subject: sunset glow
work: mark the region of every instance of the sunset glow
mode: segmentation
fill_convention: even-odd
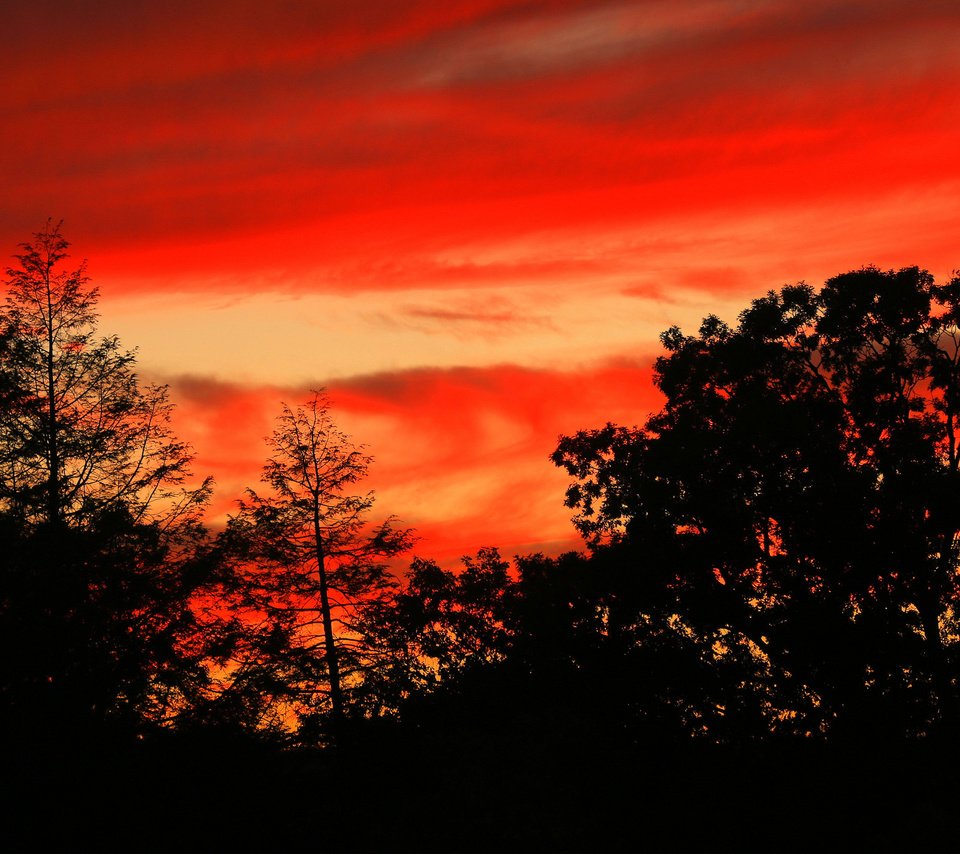
[[[560,434],[613,422],[636,425],[661,403],[650,377],[659,332],[675,323],[692,332],[707,312],[732,320],[753,296],[801,279],[817,286],[830,275],[871,263],[888,269],[917,264],[944,278],[957,266],[960,223],[960,10],[954,0],[808,0],[535,0],[484,0],[332,2],[77,3],[38,0],[5,8],[2,98],[8,125],[1,158],[6,200],[0,210],[0,242],[8,254],[53,216],[101,291],[101,330],[138,349],[141,375],[171,385],[179,433],[195,446],[197,474],[216,477],[212,523],[229,513],[244,486],[255,485],[281,400],[296,406],[312,388],[328,387],[338,425],[373,454],[377,510],[419,530],[417,553],[447,562],[483,546],[554,553],[581,545],[562,503],[566,477],[547,460]]]

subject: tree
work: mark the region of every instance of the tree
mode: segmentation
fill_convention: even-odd
[[[515,557],[512,569],[495,548],[485,548],[463,559],[460,571],[444,570],[431,560],[415,559],[403,585],[388,598],[361,610],[361,626],[377,652],[362,686],[362,699],[370,716],[391,719],[412,727],[440,731],[463,727],[472,732],[511,732],[516,737],[555,735],[608,750],[607,734],[652,743],[705,732],[727,738],[755,724],[756,712],[729,691],[751,675],[736,658],[704,661],[703,650],[671,621],[653,621],[648,613],[637,612],[632,621],[624,619],[619,567],[603,555],[564,554],[554,559],[538,554]]]
[[[116,337],[97,337],[97,289],[90,286],[84,263],[71,272],[63,269],[68,247],[58,224],[50,222],[15,256],[19,265],[7,269],[7,300],[0,317],[3,333],[0,367],[0,522],[4,539],[4,593],[0,608],[5,648],[21,650],[4,666],[2,690],[20,722],[42,719],[45,709],[55,718],[164,717],[177,702],[171,696],[203,681],[189,600],[200,580],[193,566],[204,535],[199,518],[210,492],[210,480],[189,488],[191,450],[173,436],[167,387],[141,384],[135,372],[135,353],[123,349]]]
[[[8,339],[3,362],[4,379],[10,389],[0,422],[2,455],[0,495],[8,511],[28,525],[87,525],[103,514],[121,507],[136,521],[158,521],[168,527],[203,501],[209,488],[182,491],[192,457],[189,446],[173,437],[167,386],[141,385],[135,372],[136,353],[123,349],[116,337],[96,338],[98,289],[90,287],[84,264],[70,272],[59,270],[69,247],[58,226],[49,221],[45,229],[35,235],[35,242],[22,244],[18,267],[7,269],[7,302],[1,319]]]
[[[562,438],[552,458],[575,478],[566,502],[579,512],[574,521],[597,553],[631,569],[638,580],[623,595],[635,612],[647,609],[678,621],[718,655],[752,658],[756,678],[765,682],[768,726],[835,733],[927,733],[953,718],[956,689],[955,603],[958,595],[957,426],[960,384],[960,277],[941,287],[917,267],[887,272],[870,267],[831,278],[819,293],[802,284],[766,294],[743,312],[735,329],[710,316],[694,337],[672,328],[660,336],[667,353],[656,361],[655,381],[668,402],[642,429],[610,426]]]
[[[386,561],[411,547],[412,531],[396,527],[394,517],[373,525],[368,518],[374,504],[374,492],[353,492],[352,488],[366,477],[372,458],[334,425],[326,393],[316,390],[304,405],[295,409],[283,404],[277,427],[267,441],[271,454],[264,466],[262,480],[270,492],[262,495],[250,489],[221,541],[237,569],[236,585],[230,593],[248,629],[247,641],[231,650],[223,702],[243,706],[246,725],[294,728],[306,739],[318,733],[327,718],[332,735],[338,734],[347,712],[347,693],[364,664],[363,639],[353,631],[352,617],[358,605],[386,594],[395,583]]]
[[[511,649],[513,637],[511,616],[517,595],[515,583],[508,576],[509,565],[494,548],[481,549],[475,558],[464,556],[462,572],[445,571],[436,562],[419,558],[413,560],[403,586],[392,591],[389,597],[362,605],[358,623],[376,651],[374,666],[367,672],[363,687],[364,702],[374,717],[396,717],[412,698],[423,698],[438,690],[456,692],[471,675],[484,672],[505,661]]]

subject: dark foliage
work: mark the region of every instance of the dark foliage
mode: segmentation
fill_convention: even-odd
[[[916,267],[891,273],[867,268],[830,279],[819,294],[803,284],[767,294],[742,313],[735,329],[709,316],[693,338],[671,328],[661,338],[668,353],[657,361],[656,381],[668,402],[641,430],[609,426],[562,439],[553,459],[574,477],[566,502],[579,512],[575,522],[596,551],[631,574],[628,616],[652,609],[679,621],[697,642],[721,659],[738,656],[752,672],[747,684],[759,686],[768,728],[845,737],[927,735],[954,717],[956,658],[954,611],[957,594],[957,407],[960,402],[958,303],[960,279],[941,287]]]
[[[0,694],[7,738],[71,739],[109,726],[135,731],[147,722],[159,723],[175,717],[205,683],[201,637],[189,603],[204,578],[203,532],[198,519],[209,492],[209,483],[188,489],[190,450],[172,436],[167,388],[141,385],[134,371],[134,355],[122,349],[117,339],[96,337],[96,290],[90,287],[83,269],[62,272],[68,245],[57,226],[49,223],[17,257],[19,265],[8,270],[8,299],[0,318],[4,343],[0,365],[0,548],[0,642],[6,652],[0,665]]]
[[[7,846],[121,850],[318,844],[446,850],[710,847],[734,850],[808,849],[828,830],[849,844],[935,841],[958,790],[951,762],[957,743],[958,467],[957,420],[960,403],[960,277],[941,287],[918,268],[885,272],[870,267],[831,279],[819,293],[801,283],[754,301],[734,328],[708,316],[695,337],[668,329],[654,376],[667,404],[640,428],[607,426],[562,438],[552,459],[574,478],[566,497],[591,554],[526,555],[509,562],[487,547],[452,571],[418,558],[401,584],[390,564],[413,540],[392,518],[372,524],[373,493],[357,491],[372,459],[334,426],[324,394],[280,413],[259,493],[250,490],[215,543],[199,522],[210,484],[190,488],[190,449],[172,435],[167,389],[139,382],[133,353],[96,334],[96,300],[83,269],[61,272],[68,245],[52,222],[17,254],[0,320],[0,569],[0,708],[7,786],[19,792],[0,828]]]

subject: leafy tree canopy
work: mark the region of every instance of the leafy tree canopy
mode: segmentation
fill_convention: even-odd
[[[791,721],[801,731],[922,733],[953,719],[956,688],[955,607],[958,593],[957,424],[960,401],[960,277],[942,286],[917,267],[888,272],[869,267],[831,278],[819,292],[801,282],[753,301],[734,328],[710,315],[692,337],[673,327],[660,337],[667,353],[656,361],[655,382],[668,401],[642,428],[606,427],[562,438],[552,459],[573,477],[566,504],[578,511],[574,521],[593,548],[630,568],[633,613],[654,608],[680,621],[707,646],[726,654],[747,653],[768,688],[770,725]]]

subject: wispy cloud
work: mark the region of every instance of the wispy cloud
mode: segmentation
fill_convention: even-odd
[[[59,2],[22,4],[5,12],[5,76],[0,101],[17,132],[7,138],[0,164],[7,202],[0,214],[0,240],[14,241],[52,212],[78,225],[92,255],[130,245],[158,247],[158,273],[203,268],[204,248],[226,239],[244,262],[266,270],[364,251],[393,259],[400,277],[426,241],[451,246],[550,229],[644,226],[662,216],[713,208],[733,217],[747,205],[775,211],[784,204],[956,180],[958,53],[953,49],[960,27],[954,3],[858,2],[553,2],[491,2],[363,4],[362,14],[336,2],[266,8],[254,3],[164,4],[105,3],[83,9]],[[308,223],[317,242],[291,244],[291,230]],[[470,264],[451,272],[469,280]],[[248,249],[239,246],[253,233],[260,237]]]

